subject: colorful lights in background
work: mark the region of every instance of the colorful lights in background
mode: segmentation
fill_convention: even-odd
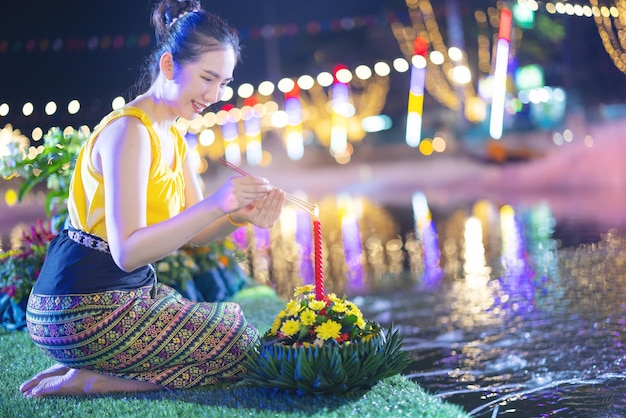
[[[489,129],[489,133],[493,139],[499,139],[502,137],[503,129],[505,105],[507,90],[508,67],[510,47],[510,40],[512,25],[512,15],[510,10],[503,8],[500,12],[500,28],[499,28],[495,59],[495,67],[493,77],[493,88],[491,108],[491,115]]]
[[[506,277],[506,281],[499,284],[502,292],[515,286],[525,287],[522,292],[528,300],[534,300],[534,281],[545,287],[558,278],[555,241],[552,237],[554,220],[546,204],[517,209],[509,205],[498,207],[488,201],[477,201],[471,211],[458,210],[434,221],[426,196],[421,192],[415,192],[412,199],[412,209],[415,229],[401,232],[399,222],[384,208],[367,199],[344,194],[324,199],[320,204],[320,219],[323,224],[322,249],[325,288],[329,292],[364,292],[381,288],[417,284],[430,287],[439,283],[445,276],[464,281],[468,289],[483,290],[491,280]],[[314,283],[313,258],[313,230],[310,215],[289,206],[282,215],[279,223],[268,232],[249,226],[235,232],[236,242],[248,255],[243,266],[257,282],[272,284],[279,294],[288,297],[294,286]],[[536,254],[543,254],[544,259],[536,259]],[[269,277],[264,269],[272,271]]]
[[[261,164],[263,155],[261,128],[261,116],[256,107],[257,102],[256,98],[251,97],[244,101],[244,107],[248,110],[243,114],[244,125],[246,161],[253,166],[257,166]]]
[[[299,160],[303,158],[304,154],[304,143],[302,123],[302,104],[300,100],[300,87],[292,81],[291,85],[294,86],[285,94],[284,103],[284,108],[287,115],[287,123],[285,129],[285,146],[288,157],[292,160]]]
[[[330,150],[332,156],[340,156],[345,154],[347,150],[348,138],[348,120],[354,113],[354,109],[350,102],[350,93],[349,82],[352,75],[344,65],[337,65],[334,70],[331,98],[331,106],[332,110],[331,115]]]
[[[424,271],[423,280],[429,284],[433,284],[440,279],[443,273],[440,264],[440,253],[439,242],[435,226],[426,197],[423,192],[415,192],[412,198],[412,205],[414,217],[416,236],[422,244],[422,255]]]
[[[422,123],[422,116],[424,100],[424,90],[427,62],[425,57],[428,49],[428,44],[427,40],[421,37],[417,36],[414,41],[414,54],[411,60],[411,71],[406,128],[406,142],[411,147],[417,147],[421,141]]]
[[[262,143],[269,133],[282,137],[287,155],[292,160],[302,159],[308,145],[320,145],[329,149],[338,164],[348,164],[358,145],[367,134],[394,128],[392,118],[382,113],[387,99],[392,72],[401,73],[411,71],[410,93],[407,107],[405,141],[425,156],[444,151],[454,138],[441,134],[434,138],[422,138],[423,103],[425,90],[442,105],[461,112],[466,120],[479,126],[490,117],[489,132],[493,138],[503,137],[503,123],[527,108],[524,116],[539,129],[556,129],[563,119],[567,105],[567,94],[562,88],[543,86],[541,68],[535,65],[520,69],[515,75],[516,91],[503,100],[505,53],[493,54],[507,40],[511,45],[521,42],[523,28],[531,29],[536,13],[561,14],[577,17],[593,17],[608,52],[620,67],[621,51],[615,43],[620,7],[626,0],[619,0],[613,8],[591,1],[591,6],[518,0],[510,12],[502,3],[474,12],[478,33],[477,74],[470,72],[466,50],[447,45],[429,0],[406,0],[408,15],[363,16],[347,17],[337,21],[311,22],[304,30],[292,24],[270,25],[246,31],[252,39],[291,36],[305,31],[312,35],[326,31],[347,31],[368,25],[389,25],[404,57],[357,67],[353,69],[338,67],[333,74],[326,72],[284,78],[275,84],[266,80],[255,87],[248,83],[241,84],[236,91],[229,89],[223,99],[230,108],[208,113],[191,121],[182,121],[177,125],[183,133],[198,136],[198,151],[201,158],[213,159],[223,156],[233,162],[244,161],[253,166],[270,164],[274,160]],[[118,49],[149,46],[152,41],[147,34],[114,37],[92,37],[88,39],[23,40],[11,45],[5,40],[0,40],[0,53],[42,52],[69,49],[74,52],[104,48]],[[91,104],[74,99],[65,104],[52,99],[41,105],[28,101],[18,106],[0,102],[0,120],[20,112],[30,124],[46,124],[47,117],[66,113],[78,121]],[[37,126],[28,134],[34,144],[41,139],[47,127]],[[118,97],[111,101],[111,108],[123,106],[126,100]],[[497,45],[493,45],[493,30],[498,32]],[[560,136],[556,133],[554,142],[558,145]],[[491,101],[491,116],[486,112]],[[288,90],[280,84],[292,85]]]

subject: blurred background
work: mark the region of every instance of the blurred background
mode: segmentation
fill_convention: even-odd
[[[314,202],[333,201],[328,215],[337,218],[338,196],[358,197],[384,209],[392,221],[389,236],[401,235],[415,227],[414,195],[423,193],[431,210],[445,215],[459,208],[470,208],[482,198],[495,204],[532,205],[547,201],[559,225],[577,225],[566,232],[577,236],[573,241],[597,239],[601,232],[626,224],[621,195],[625,169],[622,161],[626,82],[621,0],[602,3],[597,1],[377,0],[316,1],[295,4],[285,0],[243,1],[203,2],[205,8],[225,18],[242,36],[242,60],[224,100],[193,121],[180,120],[178,126],[196,148],[197,167],[208,192],[233,173],[216,162],[221,157],[271,180],[274,184]],[[11,141],[29,142],[35,151],[50,128],[91,130],[106,113],[132,99],[140,70],[156,41],[150,22],[151,1],[37,1],[5,3],[0,23],[0,156]],[[43,195],[17,204],[14,192],[20,179],[1,181],[1,235],[6,243],[17,224],[43,215]]]
[[[626,214],[625,134],[626,130],[626,0],[318,0],[314,2],[235,0],[202,2],[205,8],[225,18],[242,36],[243,56],[225,98],[192,121],[179,120],[177,125],[189,142],[207,194],[236,172],[219,163],[221,157],[248,172],[266,177],[276,186],[318,205],[323,237],[321,247],[326,291],[349,294],[368,316],[382,323],[398,323],[416,362],[406,369],[408,376],[438,396],[464,406],[473,416],[537,416],[624,416],[624,282]],[[50,128],[89,133],[104,115],[132,100],[142,65],[156,43],[150,22],[151,0],[3,2],[0,25],[0,157],[7,156],[17,143],[31,155],[41,153]],[[281,296],[290,297],[296,285],[313,282],[311,214],[287,203],[277,226],[266,231],[249,225],[234,232],[234,241],[246,256],[242,266],[255,282],[272,285]],[[0,179],[0,250],[16,247],[36,219],[46,219],[46,186],[40,185],[20,202],[16,196],[23,178]]]

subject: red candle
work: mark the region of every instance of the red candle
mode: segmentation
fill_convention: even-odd
[[[322,259],[322,244],[321,223],[318,217],[316,216],[313,222],[314,257],[314,273],[316,300],[323,300],[325,292],[324,285]]]

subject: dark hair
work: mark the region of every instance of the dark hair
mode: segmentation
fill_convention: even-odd
[[[179,64],[196,61],[204,52],[231,47],[235,53],[238,62],[241,58],[241,49],[237,32],[232,28],[220,17],[203,10],[199,0],[160,0],[156,5],[152,14],[152,23],[155,28],[157,44],[155,48],[144,64],[141,76],[136,88],[140,91],[144,91],[152,84],[159,74],[159,62],[161,55],[165,52],[171,51],[174,61]]]

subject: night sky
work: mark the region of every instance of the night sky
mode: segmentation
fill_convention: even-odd
[[[150,0],[61,1],[37,0],[26,2],[13,1],[3,5],[0,15],[0,103],[9,103],[13,111],[5,118],[0,117],[0,126],[9,123],[26,131],[38,116],[26,120],[18,114],[23,102],[32,101],[40,109],[50,100],[56,100],[61,104],[78,98],[84,106],[78,115],[50,121],[51,125],[96,123],[110,107],[110,100],[119,95],[128,97],[140,73],[140,68],[152,46],[130,46],[89,49],[85,42],[96,36],[100,41],[105,36],[137,39],[143,34],[153,35],[149,16],[152,5]],[[241,32],[243,44],[243,60],[235,72],[235,86],[242,82],[258,83],[263,80],[329,70],[340,61],[352,68],[359,64],[368,64],[403,56],[386,20],[391,16],[408,21],[406,2],[399,0],[320,0],[313,2],[296,2],[288,0],[235,0],[203,3],[206,9],[218,13]],[[559,42],[551,42],[529,32],[524,38],[529,53],[520,48],[520,61],[541,60],[548,70],[546,74],[547,81],[570,89],[571,95],[586,106],[622,102],[626,94],[626,76],[615,68],[604,50],[592,19],[566,16],[552,19],[566,29],[566,38]],[[473,9],[496,5],[496,1],[473,0],[458,0],[462,11],[466,45],[472,45]],[[266,42],[254,32],[266,24],[294,25],[299,29],[296,35],[276,37]],[[370,17],[370,24],[351,30],[331,30],[332,24],[343,17]],[[445,31],[445,2],[433,0],[439,24]],[[52,43],[57,37],[64,40],[64,48],[55,52],[51,46],[41,52],[41,41],[47,39]],[[397,90],[405,95],[406,76],[397,74]],[[322,29],[316,34],[307,33],[306,25],[312,22],[320,24]]]

